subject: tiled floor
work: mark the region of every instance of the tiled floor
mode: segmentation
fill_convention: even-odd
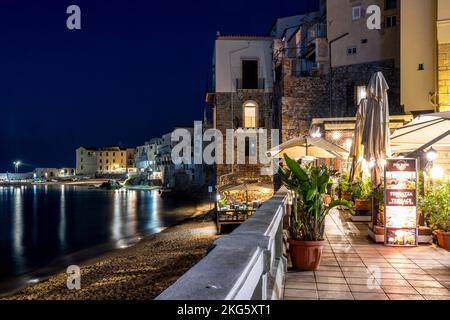
[[[327,242],[324,250],[320,270],[315,272],[299,272],[291,271],[286,275],[284,298],[288,300],[315,300],[319,299],[358,300],[450,300],[450,253],[434,246],[422,246],[414,248],[393,248],[375,244],[367,237],[367,225],[363,223],[352,223],[345,212],[333,211],[326,220],[326,238]]]

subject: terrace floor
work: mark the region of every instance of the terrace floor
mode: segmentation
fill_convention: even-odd
[[[315,272],[299,272],[291,271],[286,275],[284,295],[284,300],[423,300],[450,300],[450,253],[440,248],[429,245],[412,248],[394,248],[375,243],[367,237],[367,223],[353,223],[348,218],[348,214],[335,210],[327,217],[326,226],[326,243],[323,254],[320,270]]]

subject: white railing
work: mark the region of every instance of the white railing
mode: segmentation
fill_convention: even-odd
[[[175,283],[155,299],[159,300],[275,300],[282,299],[284,278],[287,268],[287,261],[283,253],[283,218],[286,214],[287,202],[287,195],[286,190],[282,189],[270,200],[263,204],[250,219],[240,226],[234,232],[215,241],[213,248],[208,255],[180,278]]]

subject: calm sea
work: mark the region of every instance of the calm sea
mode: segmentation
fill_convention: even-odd
[[[137,242],[141,237],[159,232],[166,227],[172,225],[193,214],[201,207],[201,203],[160,197],[156,191],[137,191],[131,190],[109,191],[80,186],[67,186],[58,186],[0,187],[0,293],[20,285],[29,283],[69,265],[117,248],[124,248]]]

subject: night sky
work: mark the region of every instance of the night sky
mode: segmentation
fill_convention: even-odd
[[[0,172],[13,171],[12,162],[17,159],[25,163],[21,171],[30,171],[35,167],[75,166],[75,149],[80,145],[97,146],[120,144],[127,147],[141,145],[150,138],[171,131],[174,125],[192,125],[193,120],[202,118],[205,84],[210,77],[213,47],[216,31],[226,34],[266,35],[276,17],[292,15],[316,8],[316,0],[222,0],[168,1],[132,0],[128,1],[62,0],[2,0],[0,6]],[[71,31],[66,28],[66,8],[72,4],[80,5],[82,13],[82,30]]]

